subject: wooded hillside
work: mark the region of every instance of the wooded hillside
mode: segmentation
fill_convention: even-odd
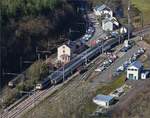
[[[64,40],[68,38],[69,38],[69,36],[68,32],[70,27],[74,27],[77,22],[79,22],[83,21],[83,19],[81,15],[76,12],[76,8],[74,4],[70,4],[67,0],[1,0],[1,34],[1,38],[0,43],[2,48],[1,49],[2,64],[1,66],[5,71],[6,72],[14,72],[19,73],[25,69],[26,67],[30,65],[31,64],[23,64],[21,68],[20,63],[20,58],[22,58],[22,61],[34,61],[37,59],[36,48],[38,48],[38,50],[47,50],[52,52],[56,51],[56,47],[64,42]],[[83,29],[83,24],[82,26],[78,26],[78,29]],[[64,35],[65,39],[59,38],[63,35]],[[41,54],[41,58],[46,56]],[[49,43],[49,48],[48,45],[48,41]]]

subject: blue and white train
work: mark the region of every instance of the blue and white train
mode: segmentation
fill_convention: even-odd
[[[92,47],[86,50],[73,59],[67,64],[63,67],[60,68],[54,72],[46,78],[45,79],[45,80],[41,82],[36,85],[36,89],[40,89],[39,90],[43,89],[47,86],[51,85],[55,85],[62,82],[64,77],[65,79],[73,74],[77,69],[78,68],[84,64],[98,56],[98,55],[102,53],[102,51],[106,51],[110,49],[116,45],[118,42],[119,44],[118,39],[111,39],[109,40],[102,44],[102,43],[97,44],[95,47]]]

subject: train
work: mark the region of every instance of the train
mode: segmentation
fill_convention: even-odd
[[[86,72],[87,70],[88,72],[88,67],[86,66],[82,66],[77,69],[80,75],[81,74],[82,74]]]
[[[23,72],[22,74],[20,74],[15,78],[8,82],[8,86],[11,88],[14,88],[20,81],[25,79],[25,76]],[[23,79],[20,79],[21,78]]]
[[[108,50],[115,46],[115,45],[119,43],[119,40],[115,38],[113,38],[111,39],[106,42],[102,44],[102,43],[97,44],[95,47],[92,47],[86,50],[77,56],[73,59],[67,64],[57,70],[50,75],[43,81],[39,83],[36,85],[36,89],[40,90],[44,88],[49,85],[55,85],[62,82],[63,81],[73,74],[80,66],[85,65],[85,63],[89,63],[88,62],[96,57],[103,52]]]
[[[51,82],[49,78],[48,77],[43,80],[45,81],[42,81],[36,84],[36,89],[39,90],[43,89],[52,84],[51,83]]]

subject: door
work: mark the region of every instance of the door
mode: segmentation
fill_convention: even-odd
[[[133,74],[129,74],[129,79],[132,80],[133,78]]]

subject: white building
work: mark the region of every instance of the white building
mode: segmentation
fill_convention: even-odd
[[[102,29],[105,31],[112,31],[118,28],[119,28],[119,23],[115,17],[109,17],[111,18],[106,18],[103,20],[102,21]]]
[[[143,71],[141,74],[141,79],[147,79],[149,77],[150,73],[150,71]]]
[[[127,28],[125,27],[121,27],[120,30],[120,34],[127,34]]]
[[[103,16],[108,18],[109,17],[113,17],[113,12],[109,7],[104,4],[100,6],[96,6],[94,9],[94,12],[96,16]]]
[[[93,98],[93,102],[98,105],[103,107],[107,107],[106,108],[110,106],[113,102],[114,101],[114,97],[113,96],[103,95],[100,94],[98,95],[97,96]]]
[[[58,46],[57,53],[57,57],[58,61],[59,61],[64,64],[68,63],[70,61],[71,55],[71,51],[70,47],[67,46],[67,45],[63,45],[59,47]]]
[[[127,79],[132,80],[139,80],[141,77],[141,72],[143,68],[143,66],[141,62],[137,61],[133,62],[127,69]]]

